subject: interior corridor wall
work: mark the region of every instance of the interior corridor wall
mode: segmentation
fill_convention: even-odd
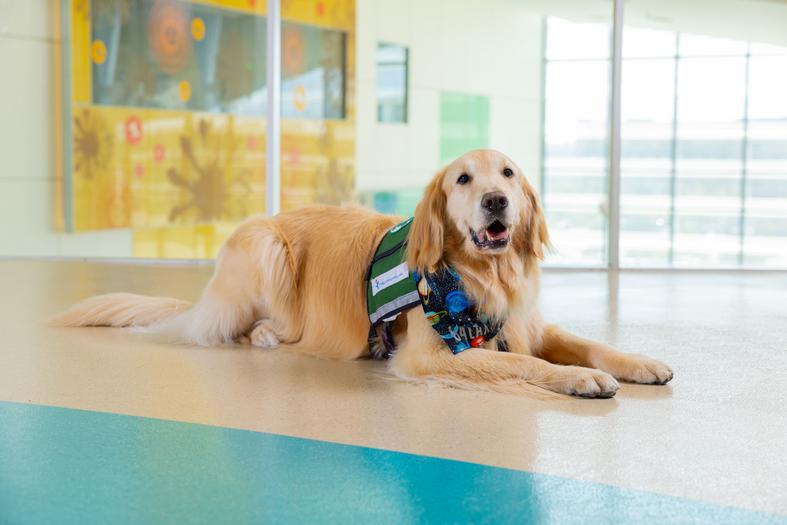
[[[54,228],[54,189],[56,156],[53,124],[56,110],[55,101],[56,96],[54,62],[57,45],[51,0],[0,0],[0,160],[0,255],[39,256],[97,256],[130,257],[132,253],[131,230],[115,230],[74,234],[57,232]]]
[[[357,183],[359,193],[413,188],[414,198],[440,166],[440,107],[441,93],[460,93],[486,97],[489,102],[489,127],[488,146],[505,152],[519,164],[533,184],[538,185],[541,153],[542,65],[542,15],[534,11],[528,2],[469,0],[357,0],[358,69],[357,168]],[[377,123],[375,50],[379,42],[408,46],[409,52],[409,119],[405,124]]]

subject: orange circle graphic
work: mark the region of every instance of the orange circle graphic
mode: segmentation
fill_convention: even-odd
[[[180,82],[178,86],[180,99],[184,102],[187,102],[191,97],[192,91],[191,86],[189,82],[184,80]]]
[[[300,112],[304,111],[306,109],[308,101],[305,86],[299,85],[294,88],[293,93],[293,105],[296,110]]]
[[[304,39],[299,29],[287,28],[283,30],[282,43],[282,70],[285,75],[289,76],[301,73],[305,68],[305,58],[306,52]]]
[[[206,32],[206,27],[205,23],[203,19],[199,17],[195,17],[191,23],[191,33],[194,40],[199,41],[203,40],[205,36]]]
[[[91,46],[91,53],[93,62],[100,65],[106,61],[107,54],[107,50],[106,46],[103,41],[99,40],[94,40]]]
[[[160,68],[164,71],[171,74],[175,73],[184,67],[191,55],[192,47],[189,26],[189,16],[182,6],[169,1],[159,1],[151,9],[148,20],[148,39],[151,50]]]

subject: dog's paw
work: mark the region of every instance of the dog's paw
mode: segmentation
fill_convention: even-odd
[[[276,348],[279,344],[279,340],[276,334],[272,329],[270,320],[265,319],[256,322],[248,337],[252,345],[263,348]]]
[[[594,369],[575,366],[559,366],[558,370],[550,381],[548,388],[560,393],[587,398],[612,398],[620,387],[615,378],[603,371]]]
[[[623,381],[642,384],[650,384],[663,385],[670,381],[673,377],[673,372],[669,366],[657,360],[638,355],[618,355],[613,361],[602,368],[610,373],[618,379]]]

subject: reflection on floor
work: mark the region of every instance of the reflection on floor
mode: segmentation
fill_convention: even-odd
[[[677,373],[673,384],[663,387],[624,385],[614,400],[549,401],[411,385],[384,379],[381,362],[328,362],[281,351],[159,345],[123,331],[103,329],[52,330],[41,322],[75,300],[96,293],[125,290],[194,299],[209,276],[210,267],[6,261],[0,267],[0,523],[166,521],[218,521],[233,514],[240,521],[345,521],[398,522],[427,521],[730,522],[787,522],[787,411],[783,408],[787,392],[787,274],[605,273],[546,272],[541,295],[545,317],[583,335],[609,341],[628,351],[645,353],[670,363]]]

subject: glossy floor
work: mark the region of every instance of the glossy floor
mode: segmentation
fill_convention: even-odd
[[[159,345],[118,329],[46,329],[42,320],[82,297],[112,290],[195,298],[211,272],[209,267],[30,262],[0,262],[0,424],[0,522],[35,522],[81,520],[90,515],[98,521],[178,520],[191,511],[209,520],[204,508],[238,510],[238,519],[303,521],[319,510],[324,521],[386,517],[389,522],[424,521],[628,521],[787,522],[787,274],[607,273],[546,272],[541,301],[546,318],[580,334],[612,342],[625,351],[645,353],[672,364],[677,377],[665,387],[625,385],[614,399],[551,401],[406,384],[388,379],[380,362],[338,363],[280,351]]]

